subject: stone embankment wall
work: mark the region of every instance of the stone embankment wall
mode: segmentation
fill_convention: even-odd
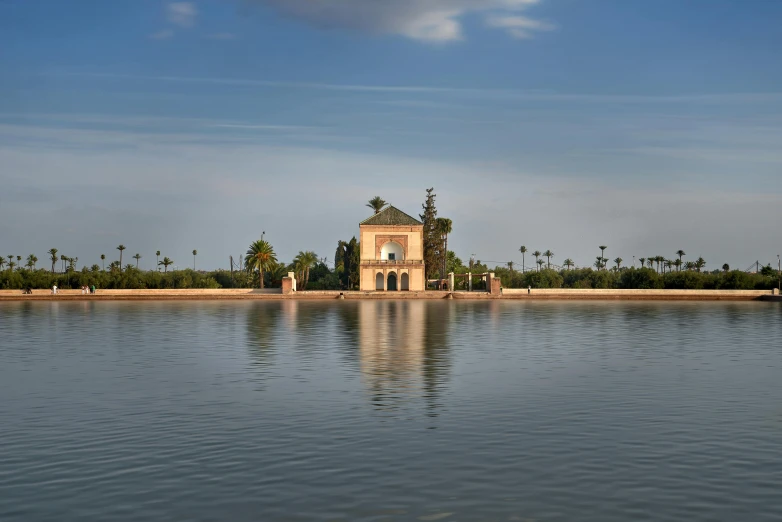
[[[782,301],[781,297],[769,291],[703,290],[627,290],[605,289],[533,289],[528,293],[528,289],[502,289],[502,294],[492,294],[485,292],[411,291],[407,292],[321,291],[299,291],[284,295],[281,288],[269,289],[182,289],[98,290],[96,294],[84,294],[79,290],[58,290],[58,295],[52,295],[50,290],[33,290],[33,295],[24,295],[21,290],[0,290],[0,301],[17,300],[181,300],[258,299],[265,300],[288,299],[348,299],[436,299],[481,300],[491,299],[510,300],[694,300],[757,300]]]

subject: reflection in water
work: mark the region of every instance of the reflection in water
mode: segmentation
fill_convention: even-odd
[[[251,364],[263,367],[271,365],[271,360],[274,354],[274,350],[278,340],[282,313],[281,307],[276,303],[254,303],[247,311],[247,341]]]
[[[436,415],[437,393],[445,378],[445,372],[448,366],[447,327],[448,316],[444,307],[436,307],[418,300],[379,301],[362,301],[358,302],[360,363],[364,381],[371,395],[373,404],[379,409],[388,410],[398,409],[406,402],[423,396],[427,401],[431,415]]]

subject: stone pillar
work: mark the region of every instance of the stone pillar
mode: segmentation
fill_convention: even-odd
[[[388,286],[387,282],[387,278],[388,274],[387,273],[387,269],[384,269],[383,274],[383,290],[384,292],[388,290],[387,286]]]
[[[454,291],[455,277],[454,273],[452,272],[448,274],[448,285],[449,285],[448,289],[451,293],[452,292]]]
[[[772,295],[780,295],[780,289],[776,288],[772,289]]]
[[[296,281],[293,272],[289,272],[287,277],[282,277],[282,294],[286,295],[294,293],[296,289]]]
[[[488,282],[488,288],[489,292],[493,295],[501,295],[501,279],[496,277],[494,273],[489,273],[487,280]]]
[[[472,291],[472,276],[471,272],[468,272],[468,291]]]

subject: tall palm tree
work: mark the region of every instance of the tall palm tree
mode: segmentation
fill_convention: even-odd
[[[572,259],[568,258],[563,261],[563,265],[567,267],[568,270],[570,270],[575,264]]]
[[[65,264],[68,258],[68,257],[63,254],[62,253],[60,257],[62,269],[63,274],[65,271]]]
[[[601,256],[597,256],[596,258],[596,262],[594,264],[598,271],[602,269],[604,265],[604,260],[606,259]]]
[[[164,266],[164,273],[167,273],[167,267],[173,264],[175,262],[167,257],[163,257],[165,258],[161,261],[159,261],[159,264]]]
[[[14,269],[14,268],[16,265],[16,264],[13,260],[8,263],[9,265],[9,269],[12,273]]]
[[[691,271],[695,269],[695,262],[691,261],[688,261],[684,263],[685,268],[687,271]]]
[[[5,257],[0,256],[0,270],[2,270],[3,266],[6,264]]]
[[[675,263],[671,260],[667,259],[665,260],[664,261],[664,267],[669,271],[667,272],[672,272],[672,270],[671,269],[674,264]]]
[[[16,257],[17,265],[21,267],[22,266],[21,264],[22,256],[17,255]]]
[[[640,263],[640,267],[643,268],[645,264],[646,258],[644,257],[640,257],[642,258],[639,258]]]
[[[272,268],[277,261],[276,255],[271,244],[263,239],[252,242],[246,253],[245,260],[245,267],[248,271],[259,270],[260,280],[260,288],[264,288],[263,274],[265,270]]]
[[[605,266],[605,259],[604,252],[606,248],[608,247],[603,245],[598,247],[601,249],[601,258],[603,258],[603,266]]]
[[[539,251],[537,250],[532,253],[536,260],[535,262],[538,264],[538,272],[540,269],[540,263],[538,263],[538,258],[543,254]]]
[[[376,214],[380,212],[385,205],[386,207],[387,202],[378,196],[376,196],[369,200],[366,206],[372,208]]]
[[[676,253],[679,257],[679,264],[677,265],[679,269],[679,272],[681,269],[682,261],[682,257],[687,255],[686,254],[683,250],[679,249]]]
[[[653,268],[654,264],[654,257],[651,256],[647,258],[647,262],[648,268]]]
[[[197,251],[195,248],[192,252],[192,254],[194,258],[194,270],[193,268],[194,272],[196,268],[196,263],[195,258],[196,260]]]
[[[120,268],[120,273],[122,270],[122,258],[123,252],[126,248],[124,245],[120,244],[117,248],[120,252],[120,258],[119,262]]]
[[[701,271],[706,265],[706,261],[701,257],[700,257],[695,261],[695,265],[697,272],[701,272]]]
[[[305,290],[308,283],[310,268],[317,263],[318,259],[317,254],[312,251],[300,251],[294,259],[294,263],[301,274],[302,290]]]
[[[35,265],[37,261],[37,257],[33,254],[29,254],[26,260],[26,266],[27,266],[29,270],[33,270]]]
[[[673,265],[677,268],[677,271],[681,272],[681,268],[683,264],[683,263],[681,259],[676,259],[673,261]]]
[[[527,251],[527,247],[523,245],[522,245],[519,250],[522,255],[522,273],[526,272],[525,271],[525,254]]]
[[[614,259],[614,263],[616,263],[616,268],[618,271],[621,267],[621,263],[623,262],[623,259],[620,257],[618,257]]]
[[[12,261],[14,257],[13,255],[7,255],[9,266]]]
[[[105,254],[101,254],[100,259],[101,257],[102,263],[102,268],[105,273],[105,258],[106,258]]]
[[[512,275],[513,273],[514,261],[509,261],[507,264],[510,272],[511,272]]]
[[[53,248],[48,251],[52,264],[51,272],[53,273],[55,272],[55,268],[56,262],[58,258],[57,254],[59,249]]]
[[[443,271],[441,276],[441,280],[445,278],[447,273],[447,268],[448,236],[452,231],[452,220],[448,218],[437,218],[437,227],[438,231],[444,239],[444,250],[442,258]]]
[[[156,253],[156,266],[159,266],[159,258],[161,254],[160,250],[157,250]]]
[[[139,261],[141,257],[143,256],[138,253],[136,253],[133,257],[136,261],[136,268],[138,271],[139,265]]]
[[[729,264],[726,263],[722,265],[723,272],[724,271],[726,274],[730,269]]]
[[[538,266],[538,270],[539,272],[542,268],[542,264],[543,265],[545,261],[541,259],[536,259],[536,262]]]
[[[542,254],[547,257],[547,268],[550,269],[550,259],[552,256],[553,258],[555,254],[550,250],[547,250]]]

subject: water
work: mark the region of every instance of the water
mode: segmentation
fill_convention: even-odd
[[[772,303],[445,302],[408,301],[258,302],[203,302],[36,302],[0,304],[0,521],[137,521],[141,520],[236,521],[375,521],[420,520],[465,521],[782,521],[782,307]]]

